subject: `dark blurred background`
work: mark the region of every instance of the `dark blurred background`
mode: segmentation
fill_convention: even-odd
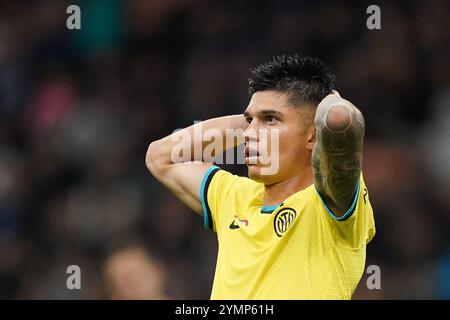
[[[353,3],[348,1],[258,1],[156,0],[16,1],[0,0],[0,299],[121,299],[126,298],[209,299],[214,271],[217,246],[215,234],[202,228],[202,218],[191,212],[145,171],[144,156],[149,143],[196,121],[227,114],[241,113],[248,103],[247,82],[250,68],[280,53],[297,53],[322,58],[337,73],[339,92],[363,111],[367,123],[364,172],[375,214],[377,235],[368,247],[367,265],[375,264],[381,267],[381,290],[367,290],[365,274],[355,294],[355,299],[450,299],[450,2],[445,0]],[[73,264],[80,266],[82,274],[82,290],[68,290],[66,268]],[[68,31],[66,7],[75,3],[81,7],[81,30]],[[366,8],[371,3],[381,7],[381,30],[368,30]],[[245,174],[245,168],[235,167],[236,172]]]

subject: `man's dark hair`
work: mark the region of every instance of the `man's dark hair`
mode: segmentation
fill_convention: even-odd
[[[259,91],[274,90],[282,93],[286,93],[289,97],[289,102],[295,105],[302,103],[312,103],[317,105],[323,98],[334,90],[335,75],[331,71],[323,62],[318,59],[309,57],[301,57],[297,55],[283,55],[274,57],[272,61],[258,66],[251,71],[252,75],[249,81],[249,97]]]

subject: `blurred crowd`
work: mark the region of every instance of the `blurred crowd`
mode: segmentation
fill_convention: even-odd
[[[364,275],[354,299],[450,299],[450,19],[450,2],[445,0],[381,2],[381,30],[368,30],[366,24],[368,3],[355,4],[349,1],[252,1],[160,0],[12,1],[0,0],[0,299],[208,299],[211,289],[217,249],[215,234],[204,229],[202,219],[183,205],[147,172],[144,162],[145,153],[149,143],[197,120],[228,114],[241,113],[248,103],[247,82],[250,68],[280,53],[296,53],[318,57],[327,62],[337,75],[339,92],[363,111],[367,126],[364,152],[364,173],[376,219],[377,235],[367,249],[367,265],[378,265],[381,270],[381,290],[369,290],[365,284],[368,274]],[[67,30],[68,4],[77,4],[81,9],[81,30]],[[68,265],[78,265],[81,270],[81,290],[67,290]],[[245,175],[245,166],[231,166],[229,170]]]

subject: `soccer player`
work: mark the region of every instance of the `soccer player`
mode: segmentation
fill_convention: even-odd
[[[218,239],[218,254],[211,299],[350,299],[364,271],[367,244],[375,234],[373,214],[362,173],[362,156],[364,129],[364,120],[360,111],[335,91],[334,76],[322,62],[314,58],[283,55],[255,68],[249,81],[249,103],[243,115],[225,116],[201,122],[174,134],[192,137],[183,142],[185,148],[187,143],[191,149],[182,156],[193,162],[174,160],[174,150],[179,143],[173,135],[150,143],[146,157],[146,164],[151,173],[194,211],[204,216],[205,227],[215,231]],[[242,129],[248,178],[234,175],[205,160],[202,152],[195,152],[195,148],[206,149],[208,140],[193,132],[200,130],[204,132],[212,129],[219,130],[224,138],[234,130]],[[270,162],[278,162],[277,170],[267,170]]]

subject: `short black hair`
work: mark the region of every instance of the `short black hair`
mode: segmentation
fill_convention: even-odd
[[[327,95],[336,89],[334,83],[336,78],[327,65],[317,58],[307,57],[302,57],[298,55],[281,55],[273,57],[272,61],[260,65],[254,68],[251,72],[252,76],[249,80],[249,97],[259,91],[272,90],[288,94],[289,98],[289,102],[295,105],[302,103],[312,103],[316,105]]]

